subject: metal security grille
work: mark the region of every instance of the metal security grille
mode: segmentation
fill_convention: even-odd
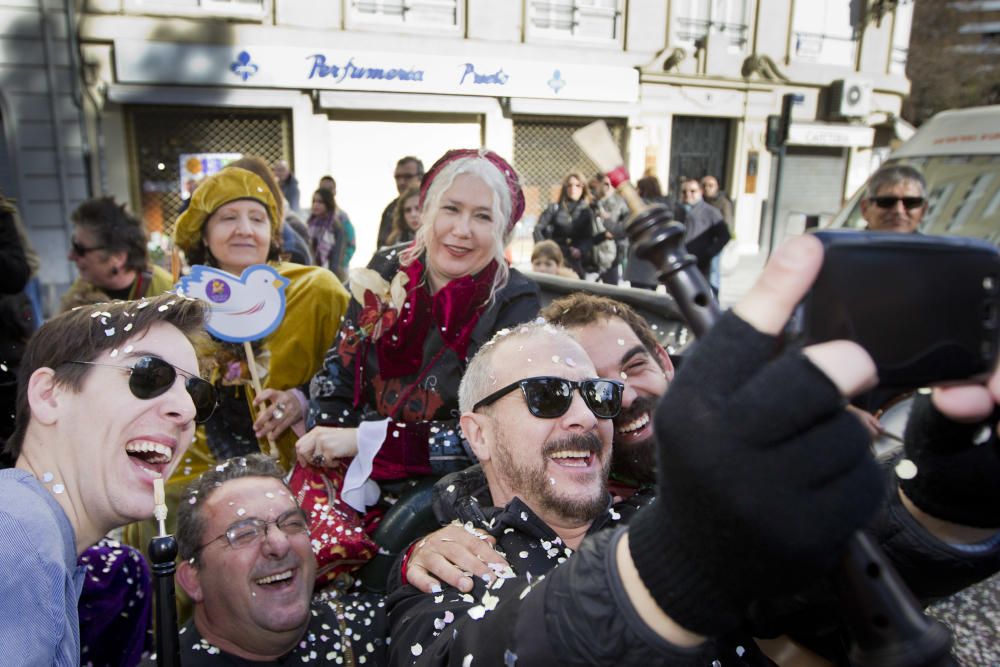
[[[572,133],[591,120],[569,121],[554,121],[518,120],[514,122],[514,165],[520,175],[526,198],[525,220],[532,223],[548,203],[557,201],[561,184],[566,175],[572,171],[580,171],[589,179],[598,169],[572,140]],[[606,120],[616,143],[625,155],[626,128],[623,121]]]
[[[180,154],[231,153],[259,156],[269,164],[279,159],[291,161],[290,115],[285,111],[263,110],[227,110],[184,107],[131,107],[127,111],[132,163],[139,178],[133,185],[134,201],[141,202],[141,214],[149,230],[170,233],[181,206]]]

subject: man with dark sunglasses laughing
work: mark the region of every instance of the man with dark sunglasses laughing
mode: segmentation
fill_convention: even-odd
[[[15,468],[0,471],[0,632],[0,664],[78,665],[81,653],[77,606],[86,568],[76,558],[114,528],[153,516],[153,479],[169,477],[191,442],[196,418],[207,416],[214,405],[214,394],[205,391],[193,342],[203,337],[204,307],[200,302],[169,294],[149,300],[106,303],[71,310],[44,324],[30,340],[21,364],[15,431],[7,443],[7,451],[16,462]]]
[[[868,180],[866,195],[860,202],[861,211],[869,231],[910,233],[918,231],[919,226],[928,208],[925,178],[913,166],[897,165],[880,168]]]

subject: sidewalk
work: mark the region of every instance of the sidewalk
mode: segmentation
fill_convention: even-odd
[[[723,270],[721,278],[721,285],[719,301],[723,308],[727,308],[737,303],[752,285],[761,271],[765,262],[765,255],[760,251],[757,255],[741,255],[735,268],[728,271]]]

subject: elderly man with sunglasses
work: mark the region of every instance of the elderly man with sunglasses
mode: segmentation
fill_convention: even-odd
[[[205,472],[187,487],[179,507],[177,535],[180,559],[175,580],[194,602],[194,615],[179,635],[183,666],[244,664],[283,665],[317,661],[323,664],[383,665],[385,630],[382,598],[360,593],[313,596],[317,564],[311,548],[308,520],[282,479],[283,473],[274,460],[259,453],[230,459]]]
[[[869,231],[912,233],[917,231],[922,220],[928,209],[925,179],[919,171],[912,167],[904,165],[884,167],[876,171],[869,179],[865,198],[860,201],[861,212]]]
[[[6,446],[16,465],[0,474],[0,665],[78,665],[82,656],[77,606],[86,569],[76,558],[112,529],[153,515],[153,480],[168,477],[190,444],[196,418],[207,418],[216,404],[212,387],[198,377],[198,362],[192,342],[202,335],[204,311],[200,302],[169,295],[149,300],[107,303],[68,311],[43,325],[29,342],[21,364],[15,431]]]

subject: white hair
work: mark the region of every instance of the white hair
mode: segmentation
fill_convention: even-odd
[[[442,196],[452,185],[457,175],[468,174],[480,178],[493,192],[491,212],[493,223],[492,231],[494,241],[493,258],[497,263],[497,269],[487,302],[492,301],[496,293],[506,285],[509,277],[509,269],[503,252],[510,235],[508,229],[512,206],[510,190],[505,177],[499,169],[483,156],[457,158],[445,165],[435,177],[428,188],[421,212],[421,225],[416,232],[413,245],[401,253],[401,266],[408,266],[426,252],[428,238],[433,232],[433,224],[441,205]]]

